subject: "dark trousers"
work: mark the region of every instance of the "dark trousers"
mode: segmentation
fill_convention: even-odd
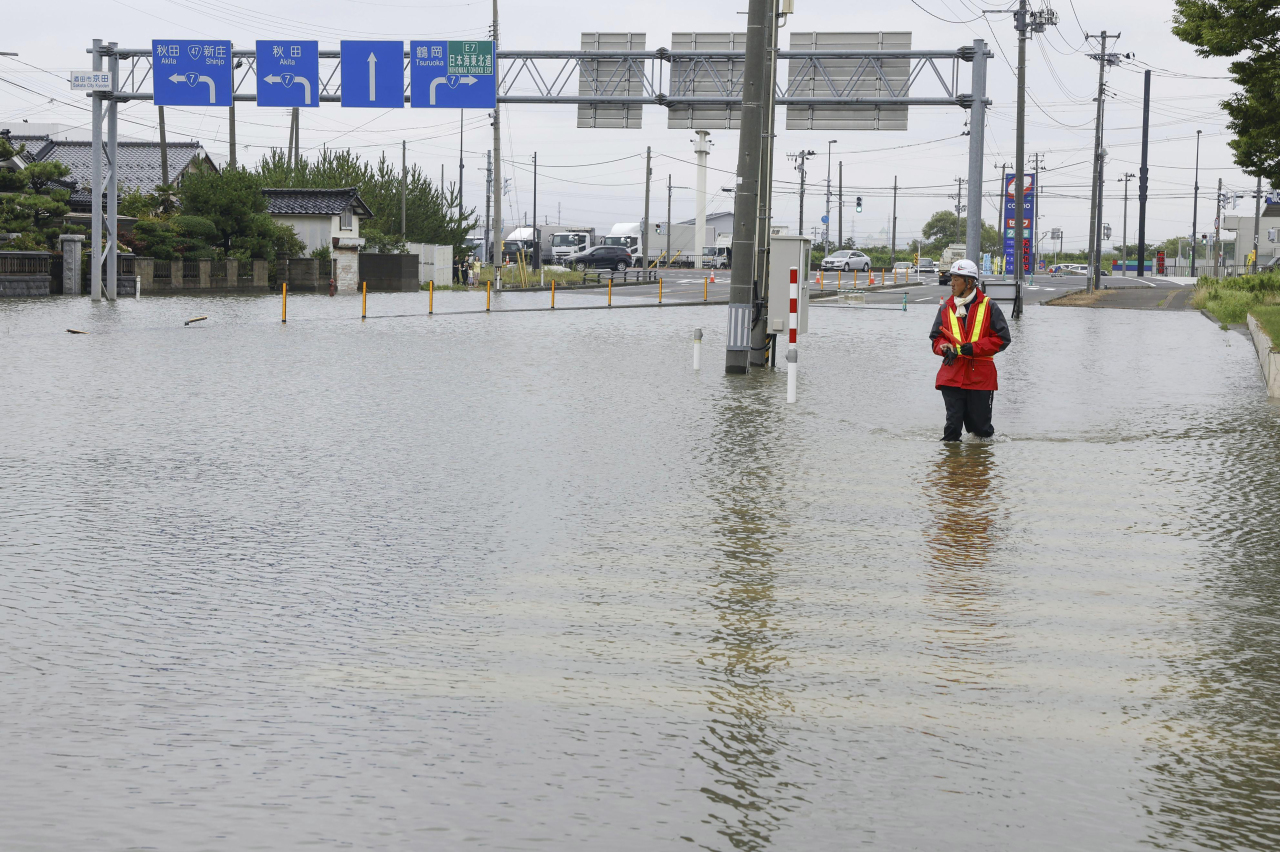
[[[980,437],[990,437],[995,433],[991,422],[994,397],[994,391],[976,390],[945,386],[940,389],[943,396],[946,410],[946,422],[943,441],[960,441],[962,433],[962,427],[969,432]]]

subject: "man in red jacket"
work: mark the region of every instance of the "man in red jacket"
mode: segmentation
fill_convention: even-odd
[[[954,263],[950,270],[952,295],[939,309],[930,334],[934,354],[942,356],[943,362],[936,379],[936,388],[942,392],[946,409],[946,425],[942,441],[960,441],[963,428],[980,437],[990,437],[994,432],[991,422],[994,393],[997,389],[997,372],[992,357],[1012,343],[1008,325],[999,307],[978,288],[978,269],[972,261],[963,259]]]

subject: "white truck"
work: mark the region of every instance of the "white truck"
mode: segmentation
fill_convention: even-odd
[[[555,264],[563,266],[571,255],[584,251],[598,244],[595,227],[590,227],[561,229],[552,235],[552,254]]]
[[[616,223],[608,235],[603,238],[603,245],[623,246],[631,253],[633,265],[639,264],[642,251],[643,228],[641,223]]]
[[[524,263],[532,267],[536,265],[535,258],[539,248],[537,240],[546,240],[546,231],[542,228],[537,229],[536,234],[534,228],[526,226],[514,229],[508,234],[503,243],[503,260],[510,263],[518,262],[518,258],[523,254]]]
[[[716,239],[715,245],[703,246],[702,268],[721,269],[730,268],[731,260],[732,234],[720,234]]]
[[[655,223],[655,232],[649,236],[649,261],[651,264],[661,259],[662,266],[695,267],[695,245],[696,225]],[[669,247],[671,256],[664,257]]]

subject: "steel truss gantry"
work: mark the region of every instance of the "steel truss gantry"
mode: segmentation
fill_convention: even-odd
[[[675,50],[660,48],[651,51],[583,50],[498,51],[498,102],[513,104],[570,104],[688,106],[736,105],[742,101],[742,66],[745,50]],[[993,56],[981,39],[954,50],[778,50],[776,58],[800,65],[774,86],[776,106],[956,106],[971,111],[969,209],[980,212],[986,96],[986,60]],[[102,70],[104,61],[111,74],[112,92],[93,92],[93,185],[92,294],[96,300],[105,294],[109,300],[116,296],[117,103],[152,99],[152,48],[123,48],[95,39],[90,52],[94,70]],[[256,50],[233,48],[233,100],[256,102]],[[340,50],[320,50],[319,102],[341,102]],[[978,255],[980,228],[969,224],[969,254]],[[961,62],[972,65],[970,92],[961,92]],[[898,69],[886,72],[885,62],[909,63],[905,78]],[[405,102],[409,102],[409,51],[405,51]],[[861,94],[869,87],[884,94]],[[843,64],[838,70],[829,65],[833,60]]]

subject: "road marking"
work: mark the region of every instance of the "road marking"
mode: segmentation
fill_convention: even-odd
[[[932,301],[932,297],[927,297],[925,298],[913,300],[916,302],[925,302]]]

